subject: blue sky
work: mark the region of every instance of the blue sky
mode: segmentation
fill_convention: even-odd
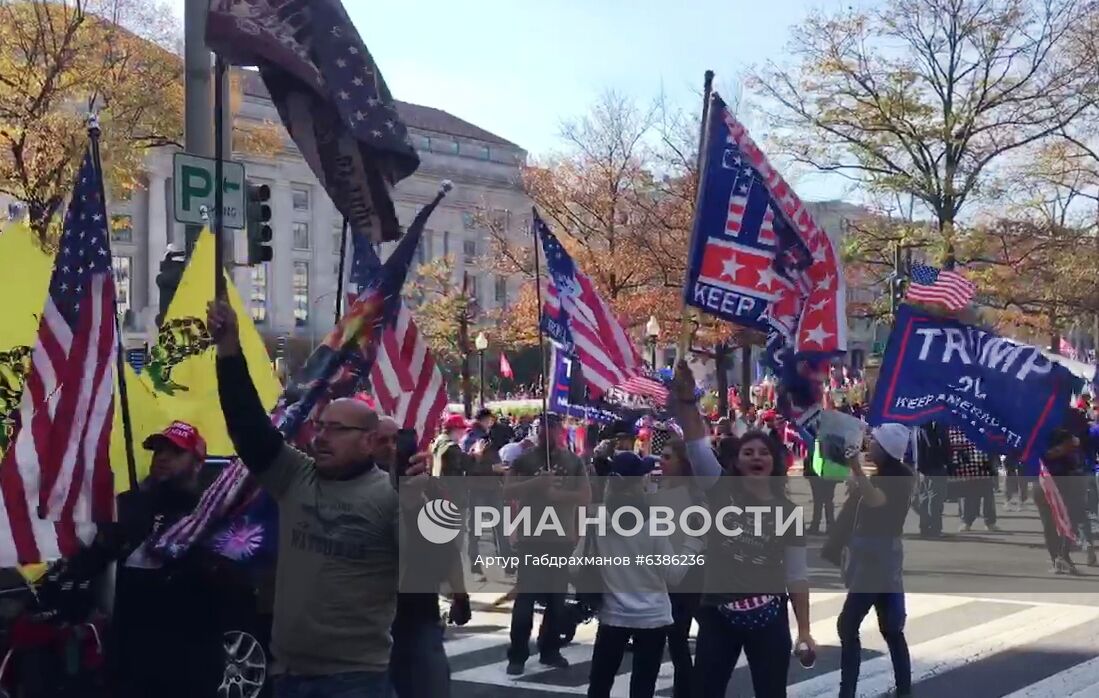
[[[692,111],[699,108],[703,72],[708,68],[717,72],[716,88],[726,93],[734,91],[746,66],[781,57],[790,29],[815,7],[833,9],[851,4],[842,0],[682,0],[449,0],[404,0],[345,0],[345,5],[396,98],[443,109],[519,144],[536,157],[558,148],[561,119],[582,115],[602,91],[611,87],[645,105],[663,91],[674,104]],[[841,188],[818,177],[794,177],[802,196],[812,199],[842,195]],[[182,18],[183,0],[171,0],[177,15]],[[749,112],[746,116],[750,128],[756,125]]]

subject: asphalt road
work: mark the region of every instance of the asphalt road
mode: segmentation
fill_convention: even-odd
[[[905,555],[908,620],[906,632],[912,655],[917,696],[965,696],[975,698],[1054,698],[1099,696],[1099,568],[1085,567],[1083,553],[1074,553],[1081,577],[1053,576],[1043,542],[1040,522],[1033,504],[1019,513],[1004,511],[1002,494],[997,496],[999,532],[987,532],[979,519],[971,532],[958,533],[958,504],[947,503],[944,529],[950,534],[940,540],[919,540],[915,515],[908,516]],[[563,652],[573,665],[563,670],[542,668],[534,654],[523,677],[508,677],[504,671],[510,619],[508,602],[494,607],[491,602],[502,596],[504,578],[495,576],[480,585],[473,622],[465,628],[448,630],[447,648],[452,668],[456,697],[477,698],[503,694],[519,698],[585,694],[596,623],[581,626],[573,643]],[[813,631],[821,649],[814,669],[790,668],[790,698],[834,696],[838,688],[839,646],[835,625],[844,597],[838,570],[816,556],[822,537],[810,541]],[[886,695],[893,688],[891,664],[871,613],[863,627],[863,664],[859,695]],[[730,684],[729,696],[753,696],[743,658]],[[612,695],[628,696],[630,654],[626,655]],[[671,696],[671,663],[665,656],[656,695]],[[799,478],[791,482],[796,495],[801,491]],[[483,552],[493,553],[486,539]]]

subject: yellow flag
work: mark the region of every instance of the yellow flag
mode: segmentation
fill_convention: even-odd
[[[156,396],[146,382],[142,381],[133,369],[128,363],[124,363],[124,370],[130,414],[137,481],[142,481],[148,474],[151,464],[151,452],[145,450],[141,445],[145,438],[166,428],[172,421],[164,412],[158,403]],[[125,443],[120,391],[118,387],[118,379],[116,375],[115,403],[110,450],[110,455],[116,492],[122,492],[131,489]]]
[[[157,341],[141,379],[155,395],[163,414],[169,419],[185,421],[198,429],[206,441],[210,455],[232,455],[234,451],[225,426],[219,402],[214,348],[205,323],[208,303],[214,298],[214,237],[208,229],[201,233],[158,334]],[[231,279],[227,278],[228,300],[238,319],[242,349],[252,378],[262,402],[267,409],[273,408],[282,390],[262,340]]]
[[[0,276],[0,298],[4,299],[0,329],[0,457],[6,449],[14,427],[38,329],[40,315],[44,307],[52,269],[53,260],[37,242],[36,237],[25,222],[12,222],[4,227],[0,235],[0,258],[3,264],[3,272]]]

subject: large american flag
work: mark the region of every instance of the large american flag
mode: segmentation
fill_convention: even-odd
[[[400,228],[390,193],[396,183],[418,169],[419,159],[380,71],[339,0],[312,0],[305,2],[278,0],[211,0],[205,37],[211,49],[233,65],[256,65],[287,130],[340,213],[350,221],[352,227],[375,242],[398,239]]]
[[[967,306],[977,290],[975,285],[958,272],[946,271],[927,265],[913,264],[911,271],[911,280],[905,298],[910,301],[943,305],[952,310],[959,310]]]
[[[376,352],[376,357],[369,373],[372,393],[379,407],[405,428],[415,429],[419,437],[421,447],[426,447],[434,436],[441,415],[447,404],[446,385],[441,373],[405,302],[399,299],[383,326]],[[348,281],[349,303],[367,288],[381,268],[381,263],[370,244],[363,236],[356,234],[352,236],[352,263]]]
[[[549,338],[578,359],[588,387],[588,398],[598,398],[612,388],[639,376],[643,367],[642,358],[633,343],[587,276],[578,270],[571,258],[535,210],[532,222],[541,241],[550,278],[547,295],[542,310],[542,327]]]
[[[78,534],[88,534],[90,522],[110,521],[114,515],[113,477],[108,456],[113,419],[115,372],[118,339],[113,272],[101,178],[90,151],[84,157],[65,218],[57,256],[20,405],[18,431],[0,466],[0,489],[3,513],[11,531],[11,540],[0,543],[0,564],[35,562],[69,554],[79,546]]]

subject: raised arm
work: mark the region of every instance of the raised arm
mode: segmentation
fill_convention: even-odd
[[[217,372],[220,402],[227,429],[239,457],[252,472],[259,473],[268,470],[283,448],[284,440],[280,432],[275,428],[263,406],[249,373],[247,363],[241,349],[236,315],[226,301],[214,301],[208,307],[208,328],[217,345]]]

